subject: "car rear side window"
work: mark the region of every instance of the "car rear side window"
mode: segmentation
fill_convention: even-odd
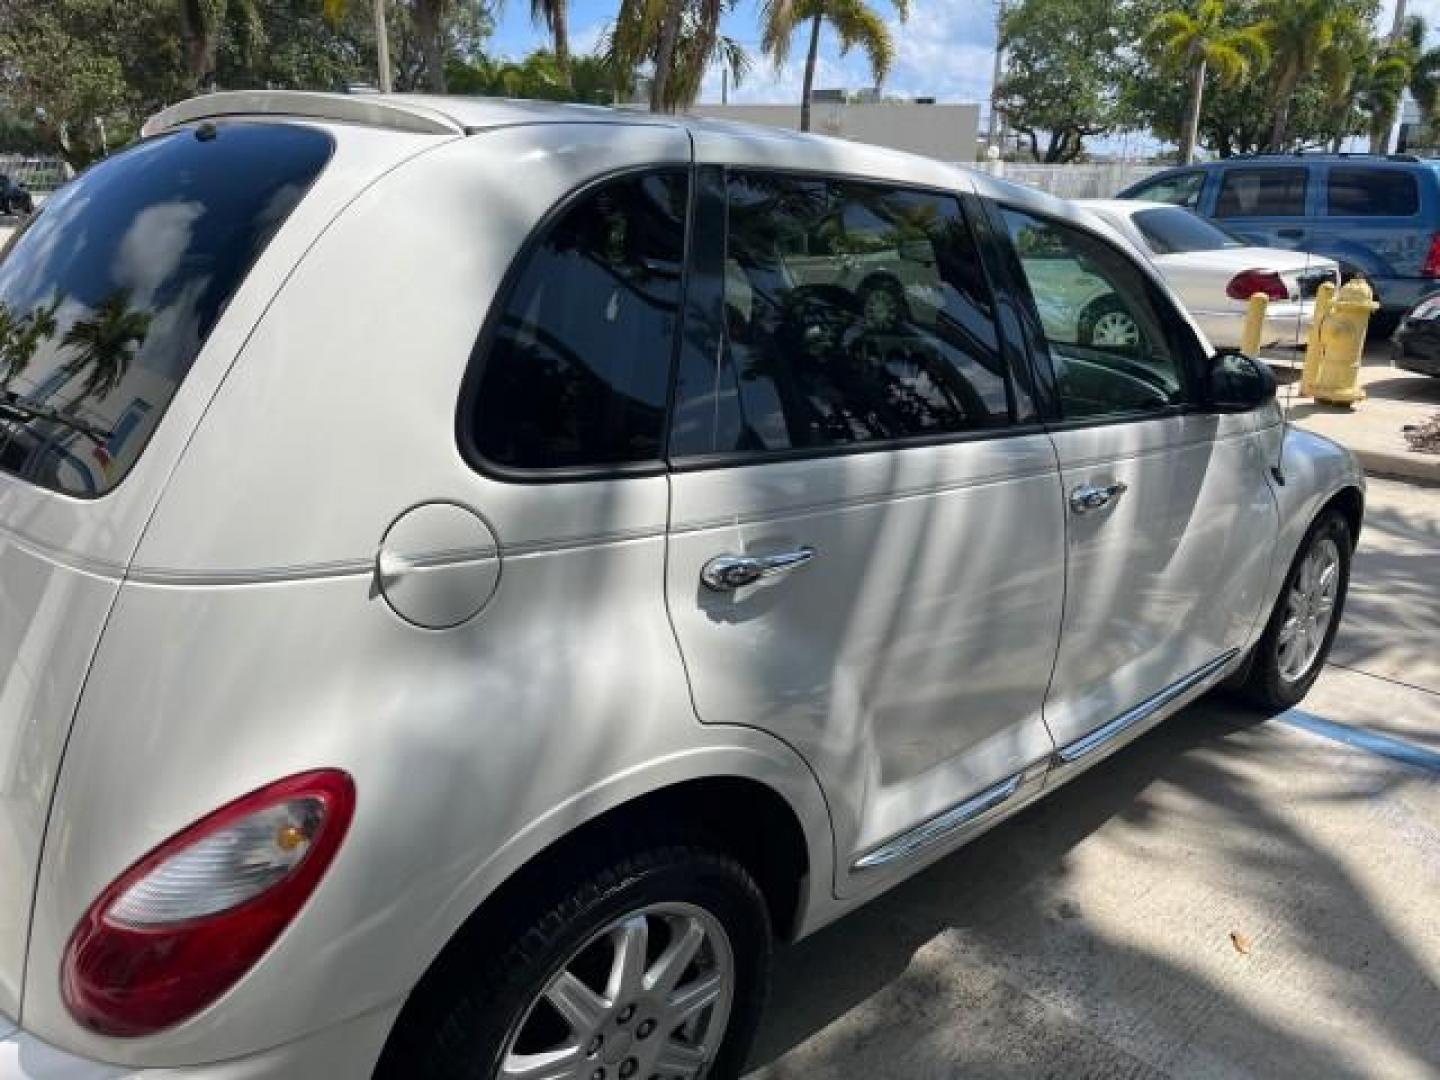
[[[1125,198],[1164,202],[1191,209],[1198,207],[1204,183],[1204,172],[1191,171],[1165,176],[1137,185],[1124,195]]]
[[[238,123],[206,124],[153,138],[98,164],[54,195],[4,254],[0,266],[0,469],[70,496],[95,497],[115,487],[132,467],[219,318],[253,263],[330,158],[333,142],[320,130],[293,125]]]
[[[1410,217],[1419,213],[1419,192],[1414,175],[1401,169],[1347,168],[1334,167],[1329,172],[1327,203],[1327,213],[1332,216],[1381,217]]]
[[[974,243],[957,197],[876,183],[736,170],[725,185],[728,210],[724,241],[722,346],[710,385],[693,387],[682,380],[672,452],[760,453],[818,449],[955,434],[1006,425],[1010,417],[1006,373],[1000,357],[992,302]]]
[[[1270,217],[1300,217],[1306,214],[1306,189],[1308,170],[1304,168],[1266,167],[1262,168],[1231,168],[1224,172],[1215,215],[1221,218]]]
[[[659,463],[661,459],[670,366],[678,318],[683,266],[688,193],[687,171],[677,168],[613,178],[584,193],[547,226],[521,260],[491,325],[479,342],[472,391],[462,405],[462,439],[481,465],[504,470],[589,470]]]

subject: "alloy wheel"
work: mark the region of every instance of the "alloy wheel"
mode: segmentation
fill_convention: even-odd
[[[725,929],[715,917],[697,906],[679,903],[653,904],[613,921],[568,957],[527,1007],[509,1037],[500,1059],[498,1080],[700,1080],[723,1042],[735,991],[736,971],[733,950]]]
[[[1118,347],[1136,346],[1140,343],[1140,335],[1139,328],[1132,316],[1122,311],[1110,311],[1101,315],[1096,321],[1092,329],[1092,343],[1099,346]]]
[[[1277,664],[1279,675],[1288,682],[1296,682],[1307,673],[1321,653],[1334,613],[1340,578],[1341,557],[1334,537],[1324,536],[1317,540],[1303,560],[1287,592],[1285,614],[1277,638]]]

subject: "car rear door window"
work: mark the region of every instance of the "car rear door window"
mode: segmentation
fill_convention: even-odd
[[[1166,323],[1179,314],[1165,309],[1150,281],[1135,263],[1100,238],[1084,230],[1004,206],[1000,211],[1039,314],[1055,376],[1063,419],[1086,420],[1145,416],[1168,410],[1186,400],[1186,373]]]
[[[1304,168],[1278,167],[1232,168],[1224,171],[1215,213],[1220,218],[1304,217],[1306,212],[1306,190],[1308,170]]]
[[[236,122],[204,125],[155,137],[99,163],[54,195],[0,257],[0,469],[68,495],[93,498],[114,488],[132,467],[224,309],[260,253],[328,161],[333,143],[325,132],[297,125]]]
[[[953,196],[869,182],[738,171],[726,183],[721,361],[709,386],[683,386],[677,413],[706,419],[702,428],[679,428],[671,451],[768,452],[811,450],[958,434],[1006,425],[1010,417],[1008,381],[999,351],[993,305],[975,245],[959,201]]]
[[[494,322],[477,346],[475,390],[462,407],[469,447],[483,466],[525,470],[590,470],[659,463],[683,271],[688,191],[687,171],[675,168],[608,179],[578,198],[545,228],[519,265],[508,294],[501,298]]]
[[[1327,195],[1327,213],[1332,216],[1367,217],[1410,217],[1419,213],[1419,192],[1414,175],[1402,169],[1386,169],[1343,167],[1332,167],[1329,172]]]

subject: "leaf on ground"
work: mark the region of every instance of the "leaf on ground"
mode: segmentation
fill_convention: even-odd
[[[1238,931],[1231,930],[1230,935],[1230,939],[1236,951],[1243,955],[1249,955],[1252,950],[1252,941],[1250,937]]]

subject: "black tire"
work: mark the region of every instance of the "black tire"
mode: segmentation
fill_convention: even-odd
[[[1353,538],[1347,521],[1338,511],[1328,510],[1312,523],[1297,551],[1265,630],[1252,655],[1248,675],[1240,691],[1244,697],[1264,709],[1277,710],[1293,706],[1307,694],[1317,678],[1327,658],[1342,619],[1345,600],[1347,594],[1353,548]],[[1300,575],[1303,564],[1312,550],[1327,539],[1333,540],[1339,556],[1339,571],[1332,616],[1323,636],[1319,651],[1305,669],[1295,678],[1287,678],[1281,671],[1280,636],[1289,612],[1289,596]]]
[[[407,1004],[375,1073],[382,1080],[492,1080],[498,1074],[507,1043],[546,984],[595,935],[625,915],[654,904],[681,903],[703,909],[723,926],[733,952],[736,980],[725,1035],[705,1076],[709,1080],[732,1080],[740,1074],[762,1010],[768,985],[772,938],[768,909],[757,883],[741,863],[702,842],[681,839],[600,852],[570,881],[559,884],[551,873],[538,876],[554,884],[531,891],[491,928],[470,926],[453,942]],[[613,1064],[606,1072],[607,1079],[619,1075]]]
[[[1082,312],[1078,321],[1077,332],[1078,341],[1081,345],[1094,347],[1097,326],[1106,315],[1119,313],[1128,317],[1134,326],[1137,336],[1136,343],[1130,348],[1135,357],[1145,356],[1149,350],[1148,342],[1143,329],[1135,319],[1133,314],[1117,296],[1109,295],[1097,299],[1089,304]],[[1118,348],[1118,346],[1099,346],[1103,348]]]

